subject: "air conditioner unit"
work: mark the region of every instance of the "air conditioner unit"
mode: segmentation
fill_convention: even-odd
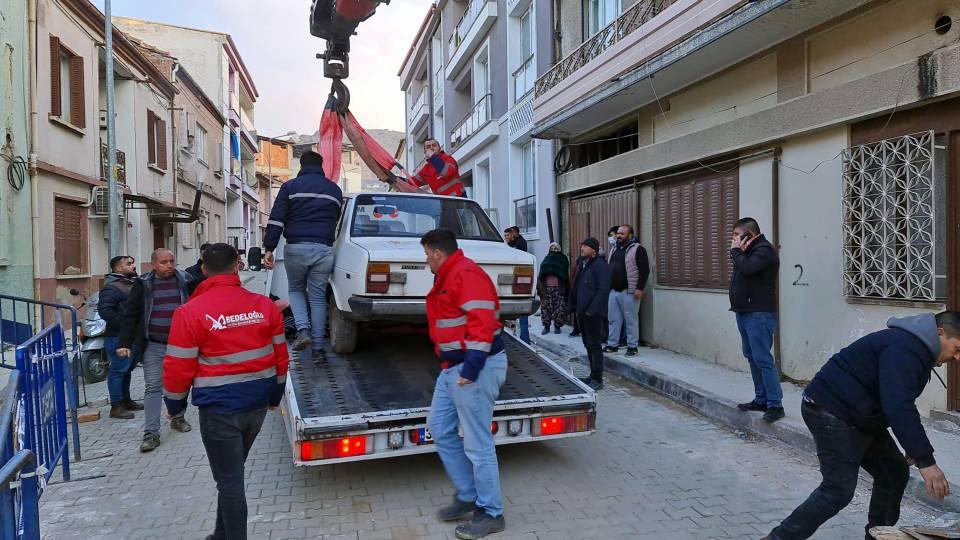
[[[104,186],[93,186],[91,210],[94,217],[107,217],[109,214],[109,192],[108,187]],[[119,206],[117,214],[122,218],[126,216],[126,211],[122,195],[119,195]]]

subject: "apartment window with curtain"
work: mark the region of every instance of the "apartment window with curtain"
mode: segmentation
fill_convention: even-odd
[[[209,163],[208,158],[208,133],[203,127],[197,124],[196,129],[196,140],[195,142],[197,159],[207,167]]]
[[[514,100],[518,101],[533,89],[536,77],[535,70],[534,35],[533,18],[533,3],[519,19],[520,40],[519,66],[513,71],[514,93]]]
[[[537,221],[535,161],[534,143],[531,141],[524,144],[521,148],[522,181],[520,186],[521,190],[518,194],[518,198],[514,200],[516,224],[523,232],[531,232],[536,230]]]
[[[148,156],[148,165],[157,169],[163,170],[167,170],[167,150],[166,127],[165,121],[149,109],[147,112],[147,134]]]
[[[86,117],[85,104],[84,59],[63,45],[57,36],[49,36],[51,101],[50,117],[69,124],[76,128],[84,129]]]
[[[594,35],[611,23],[616,19],[620,11],[620,0],[583,0],[583,7],[584,35],[585,40]]]

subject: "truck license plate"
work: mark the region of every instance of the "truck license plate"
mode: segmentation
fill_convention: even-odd
[[[418,444],[421,445],[428,444],[432,444],[433,442],[432,436],[428,428],[419,428]]]

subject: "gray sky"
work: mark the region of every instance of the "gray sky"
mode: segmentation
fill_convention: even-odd
[[[318,129],[321,113],[330,85],[322,75],[322,61],[315,59],[315,54],[324,50],[324,41],[310,35],[308,25],[310,0],[169,0],[162,2],[135,0],[112,0],[112,14],[229,33],[235,41],[260,93],[255,109],[255,121],[258,134],[270,136],[281,135],[292,130],[301,133],[312,133]],[[404,103],[397,74],[400,65],[432,1],[428,0],[393,0],[390,5],[381,5],[373,18],[361,24],[352,41],[350,76],[346,82],[351,92],[351,109],[361,124],[368,129],[384,128],[404,131]],[[94,0],[95,4],[103,11],[103,0]]]

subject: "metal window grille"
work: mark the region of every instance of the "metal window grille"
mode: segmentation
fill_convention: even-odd
[[[934,133],[930,131],[847,148],[843,154],[843,193],[844,267],[845,294],[850,297],[920,301],[936,301],[938,297],[937,206],[937,159]]]

